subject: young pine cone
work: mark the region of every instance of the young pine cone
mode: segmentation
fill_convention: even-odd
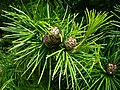
[[[108,74],[115,74],[117,68],[118,67],[114,64],[109,63],[107,66],[107,69],[106,70]]]
[[[72,37],[71,37],[65,42],[65,46],[66,50],[70,50],[69,51],[73,49],[76,45],[76,39]]]
[[[43,38],[43,43],[44,43],[46,47],[51,48],[58,46],[61,42],[61,39],[59,35],[59,29],[56,27],[54,27],[51,31],[50,30],[51,34],[47,34],[49,33],[45,34],[45,36]]]

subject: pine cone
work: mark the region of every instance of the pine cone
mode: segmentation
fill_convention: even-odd
[[[71,37],[65,42],[65,46],[66,50],[72,50],[76,45],[76,39],[72,37]]]
[[[54,27],[51,31],[50,30],[51,34],[47,34],[49,33],[45,34],[45,36],[43,38],[43,43],[44,43],[46,47],[51,48],[58,46],[61,42],[61,39],[59,35],[59,29],[56,27]]]
[[[107,66],[107,70],[106,70],[108,74],[115,74],[117,67],[117,65],[109,63]]]

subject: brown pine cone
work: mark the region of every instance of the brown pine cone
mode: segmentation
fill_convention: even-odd
[[[43,38],[43,43],[44,43],[46,47],[51,48],[58,46],[61,42],[61,39],[59,35],[59,29],[57,27],[53,27],[53,28],[50,32],[52,33],[50,34],[45,34],[45,36]]]
[[[72,50],[76,45],[76,39],[72,37],[71,37],[65,42],[65,46],[66,50]]]
[[[110,63],[107,65],[107,69],[106,70],[108,74],[115,74],[117,67],[117,65]]]

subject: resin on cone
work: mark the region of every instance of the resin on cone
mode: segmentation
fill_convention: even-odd
[[[54,28],[50,30],[50,33],[52,34],[48,34],[48,33],[44,35],[43,39],[43,43],[44,43],[46,47],[51,48],[53,48],[59,46],[60,42],[61,44],[61,39],[59,33],[59,29],[56,27],[52,27]]]

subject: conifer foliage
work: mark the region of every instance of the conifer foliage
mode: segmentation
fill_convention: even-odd
[[[3,10],[2,16],[11,21],[9,22],[4,22],[5,26],[0,28],[5,31],[10,32],[9,35],[5,35],[4,38],[12,39],[12,45],[9,50],[9,52],[14,52],[14,58],[12,63],[16,69],[18,68],[19,75],[23,80],[23,78],[29,82],[32,78],[32,82],[35,82],[35,84],[39,85],[43,82],[46,77],[48,82],[46,88],[51,89],[53,84],[57,81],[56,85],[58,85],[58,89],[62,89],[85,90],[110,90],[114,89],[115,90],[119,89],[120,85],[119,72],[120,72],[119,68],[120,62],[119,63],[120,50],[115,51],[111,56],[106,57],[104,52],[108,50],[105,47],[104,42],[100,43],[107,32],[111,31],[109,29],[114,26],[115,23],[120,24],[116,21],[110,20],[113,15],[110,15],[106,12],[98,12],[95,10],[88,10],[86,7],[85,14],[87,16],[82,16],[81,20],[77,23],[76,21],[78,13],[71,14],[69,6],[66,6],[67,9],[61,8],[60,2],[54,1],[54,6],[51,2],[44,0],[37,0],[34,2],[30,1],[30,3],[25,5],[22,0],[21,1],[22,6],[10,6],[11,11],[7,11]],[[1,89],[4,89],[9,83],[14,81],[13,78],[4,83]],[[109,62],[110,57],[114,57],[114,62]],[[4,71],[0,68],[0,74]],[[108,47],[111,45],[108,43]],[[14,69],[12,72],[15,73]],[[14,77],[16,75],[16,74],[12,76]]]

